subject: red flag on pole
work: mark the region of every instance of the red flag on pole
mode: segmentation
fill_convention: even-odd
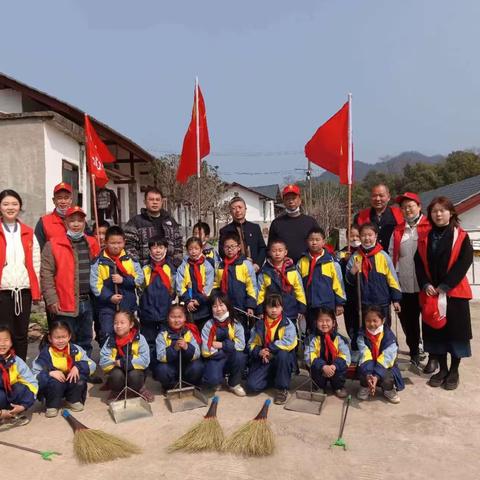
[[[343,107],[321,126],[318,129],[309,141],[305,146],[305,154],[308,160],[338,176],[341,184],[351,185],[353,182],[353,148],[351,140],[350,102],[346,102]]]
[[[109,180],[104,169],[104,163],[110,163],[115,162],[115,158],[108,148],[100,138],[94,129],[87,114],[85,114],[85,140],[86,146],[87,168],[88,172],[94,177],[95,185],[101,188],[105,186]]]
[[[205,103],[198,83],[196,83],[194,95],[194,101],[191,120],[187,131],[185,135],[177,174],[176,178],[178,182],[185,183],[189,177],[196,173],[199,177],[200,171],[200,160],[210,153],[210,146],[207,123]]]

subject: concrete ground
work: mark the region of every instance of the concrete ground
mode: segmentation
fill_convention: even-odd
[[[187,454],[166,452],[167,446],[203,416],[206,408],[171,415],[159,394],[152,405],[153,417],[115,425],[101,400],[107,393],[98,391],[98,386],[90,386],[85,411],[75,416],[88,427],[101,429],[130,439],[143,448],[143,453],[128,459],[92,466],[79,465],[73,456],[72,431],[63,418],[46,419],[38,404],[30,424],[0,434],[2,440],[44,450],[58,450],[63,455],[47,462],[32,454],[0,446],[0,471],[4,479],[8,475],[18,480],[35,479],[78,479],[83,478],[120,480],[137,478],[146,479],[180,478],[185,479],[220,478],[246,480],[255,478],[310,479],[427,479],[478,479],[480,466],[480,394],[479,377],[480,357],[477,353],[480,342],[478,333],[472,343],[473,357],[462,362],[460,371],[461,383],[456,392],[430,388],[426,383],[427,378],[406,371],[408,386],[401,394],[401,404],[392,406],[379,397],[361,404],[354,400],[350,410],[344,437],[348,447],[347,451],[329,446],[337,437],[342,405],[342,400],[329,396],[320,416],[292,412],[275,405],[270,408],[269,417],[277,442],[275,455],[265,458],[244,458],[218,453]],[[256,415],[267,395],[263,394],[256,397],[239,398],[221,390],[218,417],[227,435]],[[478,332],[480,324],[480,303],[472,304],[474,332]],[[348,383],[347,387],[353,395],[359,385]],[[149,379],[149,384],[156,394],[159,390]]]

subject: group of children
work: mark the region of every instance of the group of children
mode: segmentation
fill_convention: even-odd
[[[120,227],[112,226],[105,230],[103,247],[90,266],[90,289],[95,301],[94,308],[101,348],[99,365],[107,377],[106,386],[111,392],[109,399],[113,399],[126,383],[152,402],[154,397],[145,387],[146,373],[149,369],[165,390],[175,387],[181,368],[183,379],[188,383],[216,391],[227,378],[227,388],[238,396],[259,392],[272,385],[276,389],[275,404],[286,403],[292,374],[298,370],[298,352],[303,350],[305,363],[316,386],[325,390],[329,382],[337,397],[347,396],[344,386],[351,359],[351,348],[358,351],[359,399],[365,400],[381,387],[386,398],[393,403],[399,403],[398,391],[404,386],[396,364],[397,340],[389,327],[391,303],[397,309],[401,294],[396,274],[389,256],[376,244],[377,232],[375,225],[365,224],[352,231],[361,244],[353,246],[354,252],[339,259],[326,249],[324,231],[316,226],[307,234],[308,249],[296,265],[289,259],[286,244],[281,240],[273,240],[269,246],[269,257],[257,275],[250,260],[241,254],[240,239],[236,232],[223,236],[222,250],[226,254],[222,260],[208,243],[209,229],[207,224],[198,223],[186,244],[187,255],[177,270],[167,257],[168,241],[157,236],[149,240],[150,260],[143,267],[125,252],[125,235]],[[69,317],[58,316],[49,324],[49,332],[31,370],[14,354],[8,329],[0,328],[0,370],[3,382],[0,391],[0,418],[16,417],[32,405],[36,395],[45,400],[47,417],[55,417],[64,402],[74,411],[82,410],[85,402],[87,378],[96,370],[82,331]],[[355,295],[347,293],[360,283],[364,328],[353,316],[357,311]],[[338,333],[336,316],[349,312],[347,328],[352,343]],[[61,289],[64,262],[56,261],[55,284]],[[77,220],[85,227],[85,214],[77,210]],[[80,268],[76,254],[77,283]]]

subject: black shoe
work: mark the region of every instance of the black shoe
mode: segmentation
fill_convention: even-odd
[[[459,375],[458,370],[456,371],[450,371],[447,376],[443,385],[446,390],[454,390],[458,387],[459,383]]]
[[[439,363],[437,359],[430,356],[426,365],[423,370],[424,373],[426,374],[430,374],[435,372],[439,367]]]
[[[440,370],[439,372],[433,375],[432,376],[427,383],[428,383],[429,386],[436,388],[436,387],[440,387],[445,381],[448,375],[448,371],[446,370]]]
[[[419,367],[420,365],[421,359],[419,354],[414,354],[410,356],[410,361],[415,367]]]
[[[87,382],[93,384],[102,384],[103,382],[103,381],[99,376],[93,375],[89,375],[91,376],[87,377]]]
[[[283,405],[286,403],[288,396],[288,391],[286,390],[280,390],[280,389],[276,391],[274,399],[274,403],[278,405]]]

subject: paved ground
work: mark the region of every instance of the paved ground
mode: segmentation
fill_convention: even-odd
[[[461,364],[461,385],[453,392],[427,387],[425,378],[407,372],[411,382],[402,393],[400,405],[387,404],[381,398],[359,404],[355,401],[351,409],[344,437],[348,445],[348,451],[328,448],[337,435],[342,402],[334,397],[329,397],[320,416],[289,412],[278,406],[272,406],[269,417],[277,440],[276,452],[271,458],[245,459],[229,455],[207,453],[194,455],[181,453],[167,454],[166,447],[204,415],[206,409],[174,414],[169,413],[160,395],[153,405],[154,418],[114,425],[101,398],[106,392],[98,392],[98,387],[90,388],[86,411],[76,415],[86,425],[130,438],[144,449],[144,454],[129,459],[93,466],[80,466],[73,457],[71,429],[63,418],[46,419],[39,409],[28,426],[0,434],[0,439],[36,448],[58,450],[64,454],[49,464],[35,455],[1,447],[0,471],[4,479],[8,471],[14,479],[80,479],[88,475],[92,478],[123,480],[138,477],[144,480],[169,478],[196,479],[208,478],[243,479],[278,477],[284,479],[410,479],[478,479],[480,464],[478,452],[480,444],[480,359],[478,355],[480,316],[480,303],[472,304],[475,336],[472,357]],[[240,399],[223,390],[220,394],[219,419],[227,434],[256,415],[266,395]],[[348,388],[353,394],[359,386],[350,384]]]

